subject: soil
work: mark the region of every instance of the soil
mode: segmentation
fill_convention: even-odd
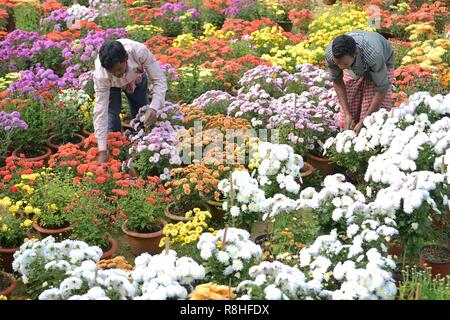
[[[51,143],[57,146],[60,146],[64,144],[69,143],[76,144],[81,142],[81,141],[80,137],[76,136],[75,136],[67,141],[65,141],[57,136],[50,140],[50,144]]]
[[[449,263],[450,261],[450,249],[444,247],[436,246],[430,246],[425,248],[422,252],[422,256],[426,259],[433,263]]]
[[[129,230],[131,231],[141,233],[154,233],[160,231],[162,228],[159,226],[152,226],[151,228],[147,228],[143,230]]]
[[[61,225],[46,225],[44,226],[40,224],[39,225],[44,228],[49,229],[59,229],[69,227],[69,222],[66,222]]]
[[[0,276],[0,292],[1,292],[7,289],[11,284],[11,282],[9,278],[4,276],[1,273]]]
[[[47,152],[45,149],[39,147],[35,148],[26,147],[22,149],[21,149],[18,156],[23,153],[26,157],[27,158],[32,158],[42,156]]]

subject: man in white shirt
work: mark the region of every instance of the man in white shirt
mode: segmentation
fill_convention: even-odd
[[[121,131],[120,111],[122,106],[121,93],[123,90],[128,98],[132,118],[136,116],[140,108],[150,103],[150,108],[146,113],[143,120],[146,127],[152,124],[157,120],[157,111],[163,107],[165,100],[165,94],[167,90],[167,84],[165,75],[159,63],[145,45],[129,39],[120,39],[116,41],[107,42],[103,45],[95,62],[94,85],[96,100],[93,116],[95,133],[98,141],[99,155],[98,159],[100,163],[106,162],[108,158],[107,143],[107,131]],[[152,92],[152,99],[151,104],[146,91],[150,88]]]

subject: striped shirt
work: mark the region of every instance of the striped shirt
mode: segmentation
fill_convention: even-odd
[[[164,105],[167,88],[167,84],[165,75],[154,55],[150,52],[146,46],[138,42],[128,39],[119,39],[118,41],[122,43],[128,54],[128,68],[126,74],[120,78],[115,77],[102,67],[98,56],[95,62],[95,70],[93,75],[96,100],[93,115],[95,133],[98,141],[99,150],[106,150],[108,122],[109,96],[111,87],[116,87],[124,89],[129,93],[134,92],[136,86],[142,79],[144,71],[149,78],[149,88],[151,88],[152,96],[150,107],[157,111]]]
[[[345,34],[351,37],[356,41],[356,59],[350,70],[354,72],[359,77],[363,77],[375,83],[377,92],[387,92],[391,86],[388,76],[389,70],[394,67],[394,52],[392,47],[388,41],[383,36],[376,32],[372,32],[360,30],[356,30]],[[343,71],[333,62],[332,47],[332,42],[326,47],[326,61],[329,71],[331,80],[335,82],[339,81],[343,79]]]

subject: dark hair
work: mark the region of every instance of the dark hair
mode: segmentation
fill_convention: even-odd
[[[353,55],[356,51],[356,41],[351,37],[347,35],[342,35],[337,37],[333,40],[332,47],[332,53],[335,58],[339,59],[346,55]]]
[[[99,53],[99,57],[102,67],[108,70],[115,66],[118,63],[122,63],[125,61],[127,52],[122,44],[118,41],[113,41],[109,42],[105,42],[102,46]]]

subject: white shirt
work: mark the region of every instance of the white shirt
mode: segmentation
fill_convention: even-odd
[[[150,52],[146,46],[138,42],[128,39],[119,39],[118,41],[122,43],[128,54],[128,69],[126,73],[122,78],[117,78],[102,67],[98,56],[95,62],[95,70],[93,74],[96,104],[94,108],[93,117],[95,133],[98,141],[98,146],[100,151],[107,150],[108,111],[109,107],[109,96],[111,87],[126,88],[134,90],[137,80],[139,82],[145,70],[149,79],[149,87],[152,92],[152,100],[150,107],[155,110],[161,109],[165,101],[165,96],[167,89],[167,84],[165,75],[154,55]]]

